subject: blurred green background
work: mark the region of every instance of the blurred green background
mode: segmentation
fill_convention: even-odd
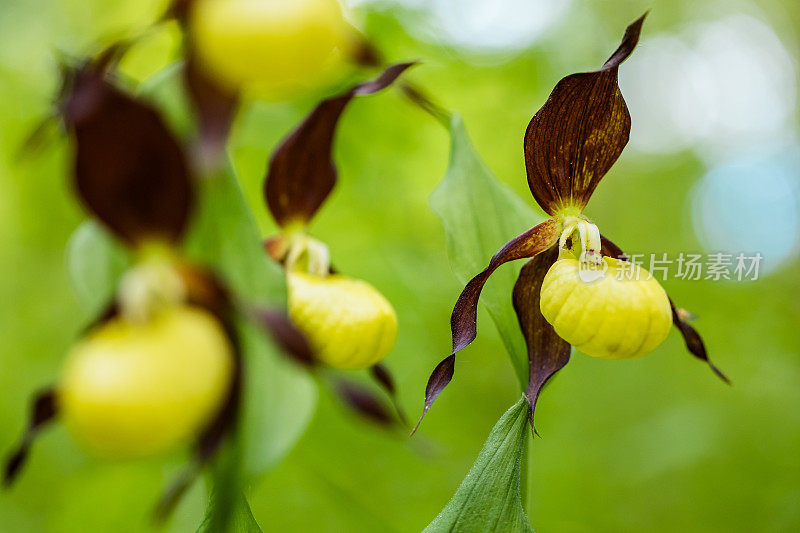
[[[587,214],[622,247],[633,252],[760,252],[764,257],[757,282],[668,281],[663,283],[677,304],[694,312],[712,358],[734,381],[728,388],[686,352],[676,331],[650,356],[634,361],[599,361],[578,353],[541,396],[536,414],[541,438],[534,443],[531,521],[537,531],[799,531],[800,525],[800,288],[797,275],[800,228],[800,153],[797,112],[800,4],[784,0],[738,1],[443,0],[382,2],[350,1],[351,18],[391,60],[424,59],[409,75],[445,106],[462,114],[477,148],[497,177],[529,201],[521,145],[526,124],[562,75],[598,67],[613,50],[627,24],[651,8],[639,49],[621,69],[621,85],[633,117],[632,142],[592,198]],[[55,51],[78,57],[146,26],[163,9],[162,0],[1,0],[0,13],[0,450],[8,450],[20,433],[30,392],[54,380],[64,353],[86,321],[71,290],[63,259],[68,238],[85,216],[68,188],[69,146],[59,137],[34,157],[17,159],[18,145],[45,114],[58,84]],[[519,396],[510,362],[487,314],[480,313],[478,340],[459,356],[455,377],[414,439],[376,429],[346,411],[329,392],[322,390],[317,414],[297,447],[250,491],[252,511],[265,531],[419,531],[440,511],[462,479],[496,420]],[[335,147],[341,182],[313,224],[312,233],[329,243],[338,270],[369,280],[394,303],[400,319],[400,338],[387,363],[396,373],[403,406],[416,417],[429,371],[450,350],[449,314],[461,288],[449,269],[442,227],[426,201],[447,166],[449,140],[443,128],[392,90],[353,102],[342,122]],[[145,531],[152,502],[183,460],[180,456],[117,464],[92,459],[79,450],[61,427],[45,432],[16,486],[0,493],[0,531]],[[275,143],[310,109],[312,99],[293,102],[247,104],[236,122],[230,148],[239,177],[265,236],[275,230],[259,194],[267,157]],[[174,32],[159,32],[144,41],[123,66],[132,78],[143,79],[163,66],[178,45]],[[204,488],[198,483],[180,507],[168,531],[195,531],[205,503]]]

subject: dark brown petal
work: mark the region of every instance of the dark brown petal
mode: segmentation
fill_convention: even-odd
[[[366,388],[358,384],[343,380],[337,380],[334,384],[334,389],[337,394],[346,405],[361,416],[375,423],[385,426],[390,426],[395,423],[395,419],[391,412],[379,398]]]
[[[29,415],[28,425],[16,448],[5,461],[4,468],[3,484],[8,487],[15,479],[23,467],[36,436],[41,428],[56,418],[58,413],[55,388],[48,388],[34,395]]]
[[[183,151],[157,112],[149,106],[123,93],[102,78],[102,74],[83,73],[80,82],[76,84],[64,108],[65,117],[76,138],[75,185],[85,203],[94,214],[118,236],[130,243],[135,244],[147,239],[157,239],[175,242],[181,237],[187,222],[192,200],[191,180]]]
[[[306,366],[315,366],[317,362],[314,356],[313,351],[306,336],[294,325],[286,314],[280,311],[268,309],[258,309],[253,312],[254,318],[272,337],[281,348],[283,352],[294,360]]]
[[[684,339],[687,348],[693,356],[708,364],[712,371],[727,384],[731,384],[730,380],[726,377],[722,371],[714,364],[709,360],[703,341],[699,334],[689,323],[682,319],[670,297],[673,324],[677,327]],[[626,255],[621,248],[605,237],[601,235],[601,253],[606,256],[627,259]]]
[[[583,209],[598,183],[618,158],[629,139],[631,119],[618,85],[618,67],[632,52],[638,41],[645,14],[627,28],[620,46],[598,71],[568,75],[558,83],[546,102],[529,123],[524,140],[524,150],[529,187],[535,199],[548,214],[553,214],[564,207],[571,206]]]
[[[394,379],[389,369],[383,363],[378,363],[370,368],[370,375],[383,389],[389,396],[400,420],[405,427],[409,426],[408,420],[404,410],[400,404],[398,398]]]
[[[402,63],[390,66],[376,79],[358,84],[343,94],[321,101],[297,128],[283,140],[271,157],[264,189],[266,201],[271,213],[280,226],[284,226],[294,221],[308,222],[326,199],[336,182],[337,173],[332,157],[332,144],[339,118],[347,105],[355,96],[371,94],[389,86],[404,71],[415,63]]]
[[[222,87],[205,75],[201,69],[197,68],[197,63],[194,55],[190,55],[185,64],[184,73],[184,82],[186,90],[193,104],[197,121],[198,135],[197,155],[202,168],[214,167],[224,155],[224,151],[229,132],[238,106],[238,96]]]
[[[487,267],[469,281],[458,298],[451,316],[452,354],[437,365],[430,377],[426,389],[423,411],[417,424],[412,433],[416,431],[425,415],[436,398],[452,379],[456,353],[467,346],[475,339],[477,331],[477,307],[481,291],[487,280],[498,267],[509,261],[532,257],[549,248],[559,237],[560,223],[557,219],[551,218],[509,241],[492,257]]]
[[[513,290],[513,304],[528,348],[529,364],[529,382],[525,394],[530,406],[529,417],[531,426],[535,432],[534,413],[538,397],[546,382],[569,361],[571,348],[570,344],[558,336],[554,329],[545,319],[540,310],[540,295],[542,283],[547,272],[558,257],[558,247],[553,247],[532,258],[522,269]]]

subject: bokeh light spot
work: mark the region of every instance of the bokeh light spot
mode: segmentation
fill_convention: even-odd
[[[797,178],[800,173],[800,145],[789,149],[765,155],[745,156],[717,166],[708,172],[697,185],[694,197],[693,214],[694,228],[707,251],[751,255],[759,251],[763,257],[760,273],[772,271],[796,256],[800,242],[800,197]]]

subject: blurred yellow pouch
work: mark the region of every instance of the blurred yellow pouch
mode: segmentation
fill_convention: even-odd
[[[397,317],[391,305],[381,293],[364,281],[334,274],[325,277],[291,270],[288,274],[289,314],[296,325],[308,336],[318,360],[332,367],[346,369],[357,369],[369,367],[381,361],[393,347],[397,336]]]

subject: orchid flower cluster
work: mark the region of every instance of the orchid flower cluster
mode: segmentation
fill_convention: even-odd
[[[226,174],[225,145],[243,94],[255,84],[275,96],[320,85],[320,63],[342,65],[352,31],[334,0],[313,0],[283,5],[284,12],[251,11],[253,3],[209,0],[175,0],[164,19],[177,19],[185,34],[180,83],[196,119],[195,137],[189,143],[177,136],[157,108],[126,87],[117,65],[135,41],[117,43],[78,65],[66,65],[56,111],[74,148],[73,189],[105,237],[125,249],[131,264],[118,280],[104,307],[67,356],[57,383],[34,396],[27,429],[5,464],[4,481],[9,484],[18,476],[39,431],[58,418],[90,453],[109,458],[150,456],[190,445],[193,451],[189,465],[163,493],[155,515],[165,519],[204,467],[230,447],[235,481],[223,479],[229,494],[240,490],[241,451],[237,429],[248,390],[247,343],[242,341],[242,322],[254,322],[288,356],[310,368],[369,369],[373,378],[395,404],[395,413],[367,388],[343,379],[331,379],[343,402],[370,421],[390,427],[402,420],[391,372],[379,364],[395,344],[398,320],[391,304],[372,285],[334,272],[326,245],[308,235],[306,227],[337,181],[331,151],[337,122],[350,100],[388,88],[412,63],[393,64],[374,80],[359,83],[343,93],[323,100],[274,152],[265,184],[265,200],[282,233],[262,246],[233,178]],[[266,301],[254,301],[221,265],[227,260],[248,265],[234,267],[262,280],[277,272],[267,253],[284,267],[285,280],[278,279]],[[236,224],[245,225],[252,240],[223,259],[212,252],[232,215]],[[242,63],[226,63],[226,47],[243,46],[239,36],[228,33],[232,19],[254,36],[234,57]],[[254,37],[296,39],[287,59]],[[229,495],[226,510],[218,502],[209,507],[222,525],[234,505]],[[297,27],[274,31],[282,16]],[[288,285],[288,310],[279,306],[284,286]],[[228,198],[210,197],[226,182]],[[257,261],[246,258],[249,249],[255,249]],[[229,25],[220,26],[214,16],[225,18]]]
[[[141,457],[188,445],[192,448],[190,465],[163,494],[157,513],[165,518],[200,472],[230,444],[238,468],[237,430],[247,392],[248,369],[242,322],[256,324],[284,353],[320,378],[329,380],[345,403],[364,417],[388,427],[407,426],[390,371],[382,363],[397,341],[398,317],[391,303],[370,283],[347,276],[335,270],[328,245],[310,234],[310,223],[337,183],[337,172],[332,153],[338,123],[352,100],[390,88],[415,62],[389,64],[375,77],[321,100],[272,152],[263,186],[264,201],[279,230],[264,242],[255,230],[246,245],[256,245],[255,277],[277,272],[276,301],[287,288],[288,303],[254,302],[242,293],[252,288],[230,280],[211,251],[201,261],[192,256],[187,241],[202,249],[211,234],[225,242],[225,222],[198,207],[230,200],[210,197],[208,191],[226,170],[225,147],[236,112],[250,90],[278,95],[319,83],[354,50],[352,33],[335,0],[284,1],[274,13],[245,0],[174,0],[166,18],[177,20],[184,31],[181,89],[192,108],[197,127],[191,144],[178,137],[153,105],[124,87],[116,68],[131,43],[118,43],[84,63],[66,69],[57,111],[74,148],[72,187],[92,218],[127,251],[132,263],[116,283],[111,297],[69,353],[57,383],[35,396],[26,431],[4,467],[7,484],[19,474],[39,430],[59,417],[77,440],[102,457]],[[635,51],[645,15],[628,27],[619,46],[600,69],[564,77],[529,123],[523,142],[529,188],[548,220],[509,240],[465,286],[451,315],[452,351],[433,371],[427,383],[422,419],[454,375],[456,354],[477,338],[477,304],[486,281],[503,263],[527,258],[510,296],[528,349],[529,377],[526,394],[530,424],[543,385],[569,361],[572,346],[591,356],[618,360],[646,355],[663,342],[673,324],[683,336],[688,350],[727,382],[727,378],[709,361],[702,339],[655,279],[625,256],[584,213],[593,191],[621,154],[630,136],[631,118],[618,84],[618,68]],[[339,377],[340,371],[367,370],[393,404],[391,410],[367,388]],[[450,116],[410,83],[400,83],[405,96],[444,123]],[[228,259],[236,261],[246,252],[236,248]],[[637,272],[628,278],[614,275],[623,269]],[[244,482],[228,482],[237,494]],[[381,64],[374,55],[361,63]],[[291,43],[274,41],[289,34]]]

